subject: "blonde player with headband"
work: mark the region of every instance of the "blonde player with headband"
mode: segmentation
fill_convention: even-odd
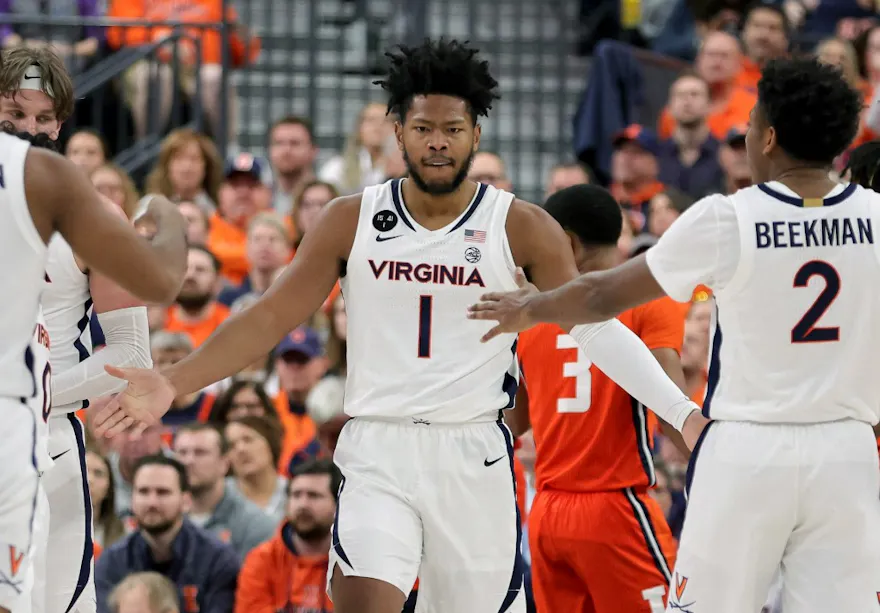
[[[45,323],[44,336],[52,339],[48,362],[42,382],[51,382],[51,412],[48,394],[34,403],[40,407],[38,423],[48,422],[48,452],[39,453],[42,482],[48,506],[48,518],[38,515],[44,504],[39,502],[32,549],[33,588],[28,606],[24,601],[19,610],[87,613],[96,611],[93,575],[92,510],[86,475],[84,429],[74,412],[88,406],[88,399],[109,395],[123,387],[103,371],[106,364],[151,367],[146,309],[144,304],[104,276],[90,270],[62,236],[56,234],[49,243],[44,287],[41,302]],[[21,75],[16,81],[9,77],[4,83],[17,82],[17,91],[0,90],[0,126],[39,147],[54,149],[62,124],[73,111],[73,84],[60,59],[51,51],[20,47],[3,54],[5,76]],[[108,343],[103,350],[91,356],[90,317],[95,311]],[[124,214],[106,199],[107,209],[117,216]],[[161,231],[175,231],[165,223]]]

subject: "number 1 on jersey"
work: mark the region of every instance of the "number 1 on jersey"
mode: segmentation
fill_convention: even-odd
[[[430,295],[420,295],[419,312],[418,354],[418,358],[430,358],[431,354],[431,338],[433,297]]]
[[[841,280],[835,268],[829,263],[818,260],[814,260],[804,264],[797,272],[792,285],[796,288],[803,288],[808,286],[810,279],[815,276],[821,276],[825,282],[825,286],[812,305],[793,328],[791,332],[791,343],[831,342],[840,340],[840,327],[816,327],[817,322],[827,311],[839,293],[841,286]]]

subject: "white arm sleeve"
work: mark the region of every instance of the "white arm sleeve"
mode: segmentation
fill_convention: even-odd
[[[580,325],[573,328],[570,333],[594,364],[629,394],[656,413],[659,417],[680,431],[686,418],[699,407],[688,398],[666,374],[651,352],[635,334],[618,320],[611,320],[597,324]]]
[[[689,208],[671,225],[654,246],[647,251],[646,260],[652,275],[669,297],[680,302],[689,301],[695,288],[702,284],[717,292],[723,289],[733,277],[737,269],[741,251],[739,226],[733,201],[728,196],[713,195],[702,199]]]
[[[73,367],[52,377],[52,399],[54,405],[62,406],[80,401],[101,397],[122,391],[125,386],[125,382],[111,376],[104,370],[104,366],[151,368],[152,364],[149,340],[149,328],[146,307],[141,306],[115,310],[98,314],[98,320],[104,333],[106,344],[105,348]]]

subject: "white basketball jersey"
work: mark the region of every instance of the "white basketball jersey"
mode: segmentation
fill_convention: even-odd
[[[70,246],[60,235],[55,235],[49,243],[46,270],[46,281],[42,301],[43,311],[51,340],[51,360],[53,372],[57,374],[67,371],[89,357],[92,350],[90,323],[92,304],[88,276],[79,269]],[[58,415],[85,408],[89,404],[85,401],[52,408],[52,413]]]
[[[48,451],[48,427],[47,423],[50,416],[51,404],[51,396],[50,337],[47,330],[41,309],[38,316],[31,347],[33,363],[33,370],[36,376],[36,395],[29,401],[35,414],[36,434],[35,456],[38,470],[42,473],[49,469],[53,464]]]
[[[32,220],[26,200],[24,186],[24,169],[29,143],[11,135],[0,133],[0,258],[5,264],[0,271],[0,282],[5,298],[0,321],[0,395],[28,399],[36,396],[38,382],[33,367],[32,342],[34,335],[44,275],[47,249]]]
[[[716,293],[717,317],[710,360],[710,373],[704,409],[712,418],[762,422],[818,423],[850,418],[875,423],[880,415],[880,374],[877,369],[880,321],[880,194],[851,184],[826,199],[798,199],[777,183],[753,186],[730,196],[737,219],[741,246],[739,262],[730,282]]]
[[[356,235],[341,283],[348,319],[345,412],[352,417],[409,418],[431,422],[463,422],[512,406],[518,380],[514,334],[504,334],[485,344],[479,340],[493,325],[466,319],[467,307],[478,301],[483,292],[516,290],[513,261],[506,233],[506,219],[514,195],[481,184],[471,203],[453,223],[432,232],[413,221],[403,201],[400,179],[364,189]]]

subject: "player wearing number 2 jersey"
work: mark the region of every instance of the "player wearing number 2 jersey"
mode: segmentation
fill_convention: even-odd
[[[514,410],[505,417],[515,434],[521,434],[531,424],[535,440],[537,493],[530,512],[529,531],[535,601],[538,611],[577,611],[583,613],[661,613],[674,562],[675,544],[661,509],[646,491],[655,481],[652,457],[652,440],[657,418],[598,369],[570,335],[555,324],[540,324],[520,334],[518,345],[523,381]],[[553,194],[544,206],[568,233],[580,272],[611,267],[621,260],[617,245],[622,223],[621,207],[605,189],[581,184]],[[618,319],[641,338],[674,381],[683,379],[679,357],[685,326],[680,307],[668,297],[623,312]]]
[[[778,566],[783,565],[783,610],[804,613],[880,611],[880,473],[872,427],[880,418],[880,383],[876,363],[880,320],[880,195],[853,184],[838,184],[828,177],[833,160],[847,147],[858,129],[862,102],[839,72],[812,59],[778,60],[765,66],[745,143],[755,184],[730,196],[709,196],[684,213],[646,254],[609,272],[588,274],[546,295],[523,292],[491,298],[473,311],[501,321],[498,332],[519,329],[535,321],[579,322],[600,319],[666,294],[683,301],[700,282],[713,290],[717,308],[704,413],[715,420],[702,429],[689,468],[690,498],[669,596],[669,612],[734,613],[760,610]],[[688,439],[702,426],[697,416],[683,431]]]

